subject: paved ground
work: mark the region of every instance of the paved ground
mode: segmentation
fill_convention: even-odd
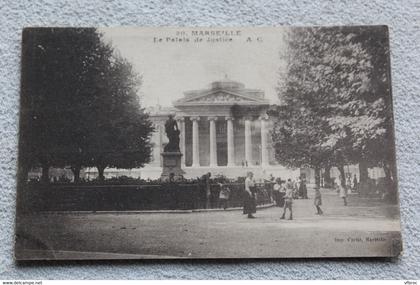
[[[399,249],[400,228],[398,207],[384,204],[377,200],[359,198],[355,194],[349,197],[349,203],[346,208],[336,193],[330,190],[324,190],[322,207],[325,213],[321,216],[316,215],[312,200],[294,200],[294,220],[280,220],[282,209],[274,207],[258,211],[255,219],[248,219],[239,211],[186,213],[120,214],[43,214],[24,218],[25,228],[21,228],[23,244],[17,246],[20,258],[28,258],[31,254],[41,258],[145,258],[151,257],[164,258],[175,258],[190,257],[194,258],[279,257],[322,256],[360,256],[395,255]]]

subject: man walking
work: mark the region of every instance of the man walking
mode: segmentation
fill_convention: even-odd
[[[317,215],[322,215],[323,213],[322,209],[320,207],[322,204],[322,198],[320,190],[321,189],[317,186],[316,185],[315,192],[314,204],[317,210]]]
[[[293,189],[294,187],[292,182],[290,178],[289,178],[286,185],[286,190],[284,207],[283,214],[281,217],[281,219],[285,219],[286,210],[289,209],[290,213],[289,221],[293,219],[292,211],[293,197]]]

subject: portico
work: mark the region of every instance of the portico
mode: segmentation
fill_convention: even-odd
[[[162,107],[158,106],[148,108],[149,117],[155,128],[150,140],[152,146],[151,161],[142,168],[129,170],[107,169],[104,175],[111,177],[121,175],[151,179],[161,178],[163,168],[162,153],[168,141],[165,131],[164,125],[169,115],[174,115],[180,131],[181,166],[185,178],[194,178],[199,177],[208,172],[215,176],[222,175],[231,178],[244,177],[247,171],[252,171],[256,178],[267,178],[271,175],[283,178],[295,178],[300,174],[298,169],[293,170],[280,165],[276,160],[269,131],[273,124],[267,114],[269,103],[262,90],[245,88],[244,84],[226,79],[211,83],[207,89],[194,90],[185,92],[184,97],[173,102],[173,107]],[[94,176],[95,169],[90,172]]]
[[[183,98],[172,103],[176,109],[176,114],[180,127],[182,137],[180,148],[185,154],[184,163],[185,167],[200,167],[204,166],[215,167],[223,167],[248,166],[264,164],[268,165],[267,123],[266,112],[269,103],[264,97],[263,90],[247,89],[241,83],[228,80],[212,82],[209,89],[188,91]],[[255,138],[259,131],[259,138]],[[254,150],[257,145],[261,146]]]
[[[199,167],[203,166],[218,167],[224,166],[228,167],[245,166],[260,165],[265,166],[269,165],[268,148],[268,134],[266,125],[268,124],[266,117],[262,116],[256,117],[247,117],[243,119],[236,119],[232,116],[193,116],[177,118],[181,132],[180,146],[181,152],[185,154],[182,163],[183,167]],[[255,147],[256,140],[260,143],[260,147]],[[260,132],[258,140],[255,136],[258,131]]]

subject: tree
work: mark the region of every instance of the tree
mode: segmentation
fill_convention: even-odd
[[[26,164],[27,168],[38,166],[42,166],[42,181],[48,181],[48,171],[51,166],[62,166],[75,163],[82,156],[79,146],[84,138],[83,124],[80,118],[80,107],[89,95],[87,91],[89,84],[87,77],[94,56],[102,54],[106,49],[99,51],[101,44],[98,35],[94,29],[61,29],[35,28],[24,30],[23,37],[21,113],[20,142],[20,162]]]
[[[70,29],[66,28],[53,29],[47,28],[36,28],[34,29],[25,29],[23,36],[22,87],[21,103],[20,162],[22,166],[22,174],[25,178],[30,167],[42,166],[43,180],[48,180],[48,169],[52,166],[59,167],[70,166],[77,182],[81,168],[85,166],[111,165],[122,167],[134,167],[141,166],[150,159],[150,145],[148,141],[152,128],[147,116],[141,108],[136,93],[141,82],[129,63],[116,54],[111,45],[103,42],[102,37],[95,29],[85,28]]]
[[[384,110],[388,105],[384,99],[388,94],[380,92],[387,86],[387,82],[375,80],[384,74],[374,69],[373,63],[383,62],[388,57],[384,52],[376,54],[373,48],[366,48],[374,45],[373,40],[366,37],[367,31],[363,33],[360,27],[352,28],[309,28],[295,29],[287,36],[286,69],[279,81],[278,94],[285,105],[282,111],[286,115],[284,121],[278,121],[275,125],[273,136],[278,161],[293,163],[294,166],[307,165],[314,167],[317,173],[320,165],[328,169],[332,165],[337,166],[342,174],[341,183],[345,184],[344,165],[367,160],[376,164],[384,158],[377,152],[377,145],[383,143],[390,130],[385,127],[390,115]],[[383,34],[383,31],[368,30],[372,34],[376,32]],[[292,156],[289,152],[296,152]]]
[[[388,179],[395,179],[395,152],[392,113],[392,100],[390,86],[388,36],[387,27],[376,27],[369,29],[363,29],[354,26],[346,31],[351,38],[351,42],[358,45],[360,50],[364,51],[358,59],[359,65],[364,62],[369,64],[369,68],[365,69],[362,84],[358,90],[347,93],[343,92],[332,105],[334,117],[329,118],[331,128],[338,133],[348,134],[341,138],[331,136],[332,141],[341,144],[346,140],[348,144],[348,156],[353,156],[359,164],[360,182],[365,183],[368,177],[367,168],[375,166],[383,166]],[[354,70],[360,74],[360,68]]]
[[[272,137],[275,154],[277,160],[290,167],[311,167],[315,169],[315,175],[317,186],[320,182],[320,169],[328,165],[328,160],[324,160],[329,157],[330,151],[322,146],[320,142],[324,134],[321,130],[326,127],[326,123],[315,117],[311,110],[302,106],[292,105],[285,105],[280,107],[272,107],[268,112],[274,122],[274,126],[272,132]]]
[[[111,64],[104,67],[99,75],[100,81],[104,83],[96,104],[102,107],[91,114],[98,118],[100,123],[90,127],[91,130],[89,142],[89,155],[92,159],[93,164],[97,167],[100,180],[104,179],[103,173],[106,167],[127,168],[141,167],[150,160],[151,151],[150,136],[153,129],[152,124],[144,110],[139,107],[140,103],[137,95],[138,87],[141,83],[141,79],[134,71],[131,65],[125,60],[119,56],[115,55]]]

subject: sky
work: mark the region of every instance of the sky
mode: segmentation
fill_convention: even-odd
[[[142,83],[139,93],[143,107],[159,105],[164,106],[172,106],[172,102],[183,97],[185,91],[208,88],[211,82],[226,78],[243,83],[246,88],[261,89],[265,92],[265,96],[272,103],[278,103],[278,97],[275,89],[279,78],[278,74],[285,67],[280,55],[284,48],[284,28],[187,28],[183,27],[175,28],[142,28],[123,27],[119,28],[106,28],[100,29],[104,36],[104,40],[111,43],[115,50],[128,60],[142,77]]]

